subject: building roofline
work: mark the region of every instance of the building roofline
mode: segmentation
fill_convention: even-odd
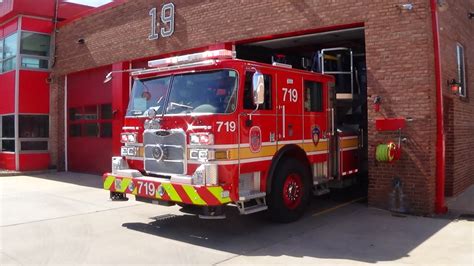
[[[106,10],[125,3],[129,1],[127,0],[113,0],[113,2],[100,6],[99,7],[90,9],[80,13],[75,16],[60,22],[58,22],[58,28],[68,25],[73,22],[77,21],[83,18],[96,14],[100,13]]]

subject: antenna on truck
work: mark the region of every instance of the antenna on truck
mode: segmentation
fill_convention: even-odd
[[[133,69],[119,70],[111,71],[106,75],[104,80],[103,82],[104,84],[110,82],[112,80],[113,76],[114,73],[118,73],[131,72],[143,70],[146,68],[141,68],[139,69]]]

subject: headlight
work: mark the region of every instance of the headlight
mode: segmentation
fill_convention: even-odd
[[[124,143],[136,143],[137,141],[137,134],[135,133],[122,133],[121,136],[121,142]]]
[[[128,142],[131,143],[136,143],[136,135],[134,134],[129,134],[128,137]]]
[[[190,144],[193,145],[213,145],[214,143],[214,135],[211,133],[191,133],[190,136]]]

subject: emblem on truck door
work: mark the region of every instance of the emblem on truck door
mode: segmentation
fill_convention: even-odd
[[[320,130],[318,126],[315,126],[312,131],[312,140],[314,145],[317,146],[319,142],[320,138]]]
[[[256,126],[255,126],[251,128],[249,132],[249,140],[250,148],[251,152],[256,153],[260,151],[261,150],[262,142],[261,135],[261,131],[260,127]]]

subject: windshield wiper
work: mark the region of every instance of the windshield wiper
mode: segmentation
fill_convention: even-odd
[[[174,102],[170,102],[170,107],[173,108],[173,106],[181,107],[189,109],[194,109],[194,107],[188,105],[176,103]]]

